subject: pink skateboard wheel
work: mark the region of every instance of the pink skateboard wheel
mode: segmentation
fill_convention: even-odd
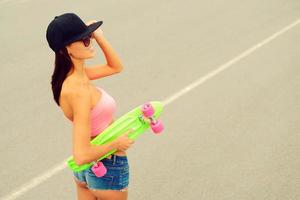
[[[101,177],[105,175],[107,171],[106,167],[104,166],[102,162],[98,161],[100,162],[95,163],[92,168],[93,173],[98,177]]]
[[[153,116],[154,112],[154,110],[151,104],[149,103],[147,103],[143,105],[141,109],[143,113],[144,116],[148,118],[152,116]]]
[[[151,128],[153,132],[157,134],[158,133],[162,132],[164,128],[162,122],[160,121],[156,121],[155,123],[151,123]]]

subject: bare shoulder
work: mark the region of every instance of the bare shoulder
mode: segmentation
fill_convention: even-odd
[[[66,80],[63,85],[61,91],[61,95],[68,103],[71,107],[77,106],[77,104],[86,103],[84,104],[89,105],[91,102],[91,97],[88,86],[87,85],[83,85],[77,84],[69,80]]]

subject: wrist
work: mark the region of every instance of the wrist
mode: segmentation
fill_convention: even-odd
[[[94,32],[94,36],[93,34],[94,39],[99,40],[104,39],[104,35],[100,33]]]
[[[116,141],[112,141],[110,144],[110,148],[111,150],[116,149],[117,150],[118,149],[118,145]]]

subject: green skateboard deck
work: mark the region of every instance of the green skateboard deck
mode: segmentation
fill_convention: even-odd
[[[133,132],[129,133],[128,137],[133,140],[136,140],[138,136],[145,132],[150,126],[150,119],[144,117],[141,108],[142,104],[121,117],[115,121],[100,134],[91,141],[91,144],[96,145],[100,145],[105,144],[114,140],[121,135],[130,129],[134,130]],[[80,165],[80,166],[76,164],[72,156],[67,159],[67,164],[69,168],[76,172],[78,172],[87,169],[95,163],[93,162],[86,164]],[[149,102],[152,106],[154,110],[153,118],[156,119],[159,117],[163,109],[163,104],[158,101]],[[99,161],[107,157],[118,150],[113,150],[104,155],[96,161]]]

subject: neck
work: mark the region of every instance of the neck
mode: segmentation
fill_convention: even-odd
[[[70,71],[69,75],[70,74],[71,76],[71,74],[75,77],[81,81],[86,81],[88,78],[85,71],[84,66],[84,61],[83,59],[81,60],[76,59],[72,58],[70,59],[72,59],[73,67]]]

